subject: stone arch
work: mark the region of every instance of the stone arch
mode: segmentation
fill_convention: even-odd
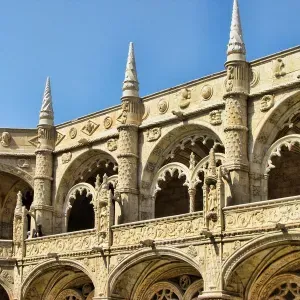
[[[151,261],[157,259],[168,258],[181,261],[185,263],[192,268],[201,275],[203,271],[193,258],[188,255],[182,251],[178,249],[169,247],[157,247],[154,249],[145,249],[139,250],[130,255],[120,262],[120,264],[113,268],[109,275],[107,285],[108,283],[108,291],[110,296],[112,295],[115,285],[119,277],[127,270],[139,264],[147,261]]]
[[[31,188],[34,188],[34,180],[32,176],[27,172],[23,170],[20,168],[5,164],[1,163],[0,164],[0,171],[16,176],[28,183]]]
[[[172,177],[177,170],[178,174],[178,178],[186,177],[184,185],[189,187],[190,179],[190,172],[188,168],[184,165],[180,163],[174,162],[163,166],[155,175],[153,181],[150,191],[151,196],[154,197],[156,196],[157,192],[161,190],[159,186],[159,182],[161,181],[165,181],[166,177],[167,172],[168,173],[169,173]]]
[[[250,161],[260,164],[262,161],[264,154],[270,146],[274,141],[278,132],[283,125],[288,116],[292,115],[295,111],[300,109],[300,100],[299,102],[300,92],[298,91],[294,91],[286,95],[282,96],[282,98],[277,100],[273,108],[265,114],[263,119],[259,125],[256,129],[253,134],[253,140],[252,147],[249,152],[250,154]]]
[[[77,184],[71,188],[66,197],[63,210],[64,217],[63,228],[63,232],[66,232],[68,227],[68,221],[73,204],[75,200],[76,200],[77,194],[82,195],[85,191],[87,199],[90,195],[91,197],[91,203],[94,207],[95,195],[95,190],[93,186],[87,183],[79,183]]]
[[[58,260],[49,260],[37,265],[33,269],[24,279],[23,283],[21,287],[21,295],[20,295],[22,299],[24,298],[25,300],[25,296],[29,291],[31,284],[38,278],[44,274],[48,271],[53,270],[60,268],[67,267],[71,267],[82,272],[83,273],[90,279],[94,286],[97,284],[96,279],[92,274],[84,265],[77,261],[76,262],[68,259],[60,259]]]
[[[236,268],[248,259],[256,255],[265,251],[269,253],[273,250],[281,246],[292,245],[300,245],[300,233],[295,231],[289,231],[289,233],[283,234],[282,232],[276,233],[267,234],[254,239],[249,242],[243,246],[238,250],[231,255],[223,264],[222,269],[222,277],[224,288],[226,290],[231,276],[235,276],[234,275]],[[260,259],[257,258],[257,264],[259,263]]]
[[[261,174],[263,174],[261,184],[263,192],[263,200],[266,200],[270,198],[274,198],[275,197],[270,197],[269,193],[270,175],[270,171],[275,168],[275,166],[272,161],[275,157],[282,158],[282,149],[286,149],[290,152],[293,151],[293,147],[297,146],[299,149],[300,143],[300,134],[290,134],[292,135],[287,135],[275,141],[270,147],[266,153],[262,161],[261,168]],[[293,163],[294,164],[298,163],[295,160]],[[280,197],[275,198],[282,198],[282,196],[278,196]],[[293,153],[289,154],[292,155]],[[289,168],[286,169],[289,170]],[[293,154],[296,155],[298,154]],[[292,196],[294,195],[289,195]]]
[[[85,182],[85,179],[93,172],[97,171],[97,168],[109,168],[100,170],[108,170],[107,176],[114,175],[109,173],[117,173],[117,167],[116,158],[112,156],[112,155],[101,150],[89,149],[78,155],[65,171],[59,181],[60,182],[54,182],[54,185],[57,185],[56,193],[53,200],[53,204],[55,212],[54,229],[54,233],[60,233],[63,227],[64,217],[63,211],[66,197],[70,189],[76,184],[81,182]]]
[[[181,125],[174,127],[161,137],[159,141],[154,144],[150,153],[145,163],[142,167],[141,174],[141,187],[145,194],[149,194],[151,183],[155,175],[160,168],[163,162],[166,158],[168,154],[172,155],[172,151],[176,147],[181,145],[182,147],[182,142],[192,138],[191,136],[193,135],[203,139],[203,141],[207,141],[208,138],[213,140],[215,145],[216,144],[224,145],[219,135],[211,125],[205,122],[196,121],[198,122]]]
[[[9,300],[13,300],[14,299],[13,294],[13,293],[12,289],[8,283],[1,278],[0,279],[0,286],[6,293],[9,299]]]

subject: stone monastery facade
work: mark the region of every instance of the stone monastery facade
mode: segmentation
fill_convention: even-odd
[[[257,299],[279,300],[300,299],[300,140],[300,48],[296,47],[252,62],[247,62],[239,14],[238,1],[234,0],[233,12],[225,71],[141,98],[139,92],[133,45],[130,43],[122,96],[120,105],[60,125],[54,126],[50,80],[47,80],[37,129],[0,129],[0,300],[126,300]]]

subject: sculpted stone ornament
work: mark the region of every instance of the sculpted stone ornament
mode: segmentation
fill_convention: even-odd
[[[55,144],[56,146],[64,139],[65,135],[61,134],[60,132],[56,132],[56,140]]]
[[[210,120],[210,123],[213,125],[220,125],[222,124],[221,111],[222,110],[215,110],[209,113]]]
[[[274,106],[274,96],[272,95],[268,95],[264,96],[261,100],[260,105],[260,110],[263,112],[267,111]]]
[[[191,99],[191,91],[188,89],[186,88],[181,91],[181,96],[179,106],[181,109],[185,109],[186,108],[190,105]]]
[[[117,139],[109,139],[107,142],[107,149],[112,152],[116,150],[117,150],[118,146]]]
[[[90,120],[88,120],[86,124],[82,129],[81,131],[87,135],[91,136],[96,130],[99,126],[99,124],[97,124],[94,122]]]
[[[213,89],[210,85],[206,85],[202,87],[201,91],[201,95],[204,100],[208,100],[212,97],[213,93]]]
[[[144,112],[142,117],[142,121],[146,120],[148,117],[150,113],[150,107],[145,105],[144,106]]]
[[[254,87],[259,83],[260,77],[259,71],[254,69],[251,69],[250,72],[250,86],[253,87]]]
[[[104,120],[104,128],[107,129],[111,128],[111,127],[113,123],[113,121],[111,117],[109,116],[107,116]]]
[[[233,89],[234,72],[234,68],[233,66],[229,66],[227,69],[227,77],[225,81],[225,87],[227,92],[231,92]]]
[[[210,212],[214,212],[217,208],[217,202],[218,198],[217,195],[217,191],[215,185],[210,185],[209,189],[208,198],[209,206],[209,210]]]
[[[159,139],[161,135],[161,128],[157,127],[156,128],[148,129],[146,133],[148,143],[149,142],[155,141]]]
[[[3,132],[1,136],[1,137],[0,141],[2,146],[5,147],[9,147],[10,145],[11,140],[11,136],[10,133],[6,132]]]
[[[128,112],[129,112],[129,101],[126,100],[122,102],[121,108],[122,110],[120,115],[118,116],[117,121],[123,124],[126,124]]]
[[[62,164],[65,164],[71,161],[72,157],[72,153],[70,152],[66,152],[68,153],[63,153],[61,158],[62,162]]]
[[[196,163],[195,159],[195,155],[192,151],[190,155],[189,169],[192,170],[195,168]]]
[[[74,127],[72,127],[69,131],[69,135],[71,139],[74,139],[77,135],[77,129]]]
[[[286,75],[286,73],[284,69],[285,67],[285,63],[284,63],[282,58],[279,58],[274,61],[274,74],[276,78],[278,78],[282,77]]]
[[[29,168],[30,164],[28,159],[18,159],[17,162],[18,167],[23,168]]]
[[[160,101],[159,99],[158,105],[158,109],[160,114],[165,114],[168,110],[169,106],[169,102],[167,100],[163,99],[161,99]]]

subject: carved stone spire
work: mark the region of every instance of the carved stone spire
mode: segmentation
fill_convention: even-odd
[[[239,10],[238,1],[239,0],[234,0],[232,17],[230,33],[230,38],[227,51],[227,55],[228,57],[233,56],[232,59],[234,59],[245,60],[246,50],[245,45],[243,40],[243,36],[241,23]]]
[[[135,97],[139,97],[139,85],[137,77],[136,67],[134,51],[133,43],[131,42],[130,41],[129,48],[129,49],[127,61],[125,73],[125,78],[123,84],[123,92],[122,97],[131,97],[131,96]]]
[[[44,92],[43,100],[42,105],[40,112],[39,125],[44,125],[53,126],[54,124],[54,115],[52,103],[52,99],[50,82],[50,78],[48,77],[47,76],[46,84]]]

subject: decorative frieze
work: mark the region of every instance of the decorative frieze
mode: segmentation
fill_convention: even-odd
[[[195,237],[199,236],[201,229],[203,225],[202,213],[199,213],[185,217],[170,218],[161,220],[155,220],[138,225],[120,226],[113,228],[113,240],[115,246],[122,246],[138,244],[143,240],[150,239],[157,240],[157,241],[161,240],[181,238]]]

